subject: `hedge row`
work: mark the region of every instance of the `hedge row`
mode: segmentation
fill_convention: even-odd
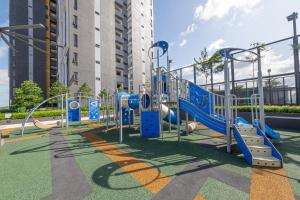
[[[51,117],[60,116],[61,114],[61,110],[46,110],[42,111],[36,111],[33,113],[33,117],[36,118],[47,117]],[[12,115],[11,119],[23,119],[29,114],[26,112],[15,112],[17,113],[12,113]],[[0,116],[0,120],[4,120],[5,118],[5,117],[4,113],[1,113]],[[87,115],[88,113],[88,111],[81,111],[82,116],[83,115]],[[65,112],[64,113],[65,115]]]
[[[300,113],[300,106],[265,106],[265,112],[270,112],[289,113]],[[41,111],[36,111],[33,113],[33,117],[37,118],[44,117],[51,117],[60,116],[61,114],[61,110],[39,110]],[[27,115],[29,113],[25,112],[15,112],[17,113],[12,113],[12,118],[10,119],[24,119]],[[251,106],[239,106],[238,109],[239,112],[251,112]],[[87,115],[88,113],[88,111],[87,110],[83,110],[81,111],[82,115]],[[5,119],[4,117],[4,113],[0,113],[0,121]]]
[[[269,113],[271,112],[288,113],[300,113],[300,106],[265,106],[264,109],[265,107],[265,112]],[[238,106],[238,111],[241,112],[251,112],[251,106]]]

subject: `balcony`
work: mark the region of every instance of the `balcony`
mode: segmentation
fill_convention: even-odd
[[[120,43],[121,44],[125,43],[124,42],[124,38],[122,38],[118,36],[116,36],[116,42]]]
[[[124,17],[123,13],[121,13],[123,12],[117,9],[115,9],[115,15],[122,20]]]
[[[122,63],[116,63],[116,68],[124,70],[124,64]]]
[[[121,24],[115,23],[116,30],[117,29],[121,31],[124,31],[124,26]]]
[[[122,57],[124,56],[124,51],[122,50],[116,49],[116,54]]]
[[[117,82],[119,83],[123,83],[124,82],[124,78],[121,76],[117,76]]]
[[[119,5],[119,6],[123,6],[124,4],[124,0],[115,0],[115,3]]]

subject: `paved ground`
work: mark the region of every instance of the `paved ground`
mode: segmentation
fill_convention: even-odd
[[[300,134],[290,131],[282,132],[283,141],[278,146],[285,160],[284,171],[258,171],[254,178],[254,171],[246,163],[238,149],[235,145],[233,154],[227,154],[224,145],[224,140],[211,131],[203,129],[192,135],[182,137],[182,141],[178,144],[176,135],[166,133],[164,142],[157,139],[146,139],[140,138],[137,132],[128,128],[124,129],[124,144],[118,144],[118,132],[112,128],[108,132],[96,126],[84,125],[80,127],[71,127],[69,131],[61,131],[64,135],[28,129],[26,133],[27,140],[19,140],[18,131],[13,131],[10,140],[0,151],[0,161],[1,165],[0,176],[1,182],[6,184],[0,184],[0,199],[41,199],[47,197],[54,199],[51,195],[60,193],[63,199],[74,199],[69,196],[84,188],[83,196],[75,196],[79,199],[153,199],[221,199],[258,199],[253,195],[256,186],[262,190],[271,188],[263,182],[272,176],[275,183],[284,180],[285,185],[289,186],[293,194],[300,196]],[[265,199],[275,199],[273,193]],[[84,186],[77,191],[73,190],[79,185]],[[293,195],[284,199],[293,199]],[[276,189],[276,184],[271,187]],[[63,186],[58,185],[64,182]]]

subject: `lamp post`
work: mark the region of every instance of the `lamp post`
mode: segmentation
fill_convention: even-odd
[[[268,74],[269,78],[268,82],[269,86],[269,105],[273,104],[272,103],[272,99],[271,84],[271,69],[268,69]]]
[[[298,17],[298,13],[295,12],[288,16],[287,15],[287,20],[293,22],[293,29],[294,37],[293,41],[294,59],[294,65],[295,77],[296,95],[296,104],[299,105],[300,103],[300,85],[299,68],[299,51],[297,47],[298,47],[298,41],[297,32],[296,21]]]

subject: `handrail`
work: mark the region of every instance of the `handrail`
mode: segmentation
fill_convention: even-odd
[[[67,94],[62,94],[52,97],[49,98],[43,101],[37,105],[37,106],[30,110],[30,111],[25,119],[22,124],[22,136],[24,136],[24,134],[25,126],[29,119],[32,115],[34,111],[35,111],[44,104],[51,100],[59,97],[62,97]]]

